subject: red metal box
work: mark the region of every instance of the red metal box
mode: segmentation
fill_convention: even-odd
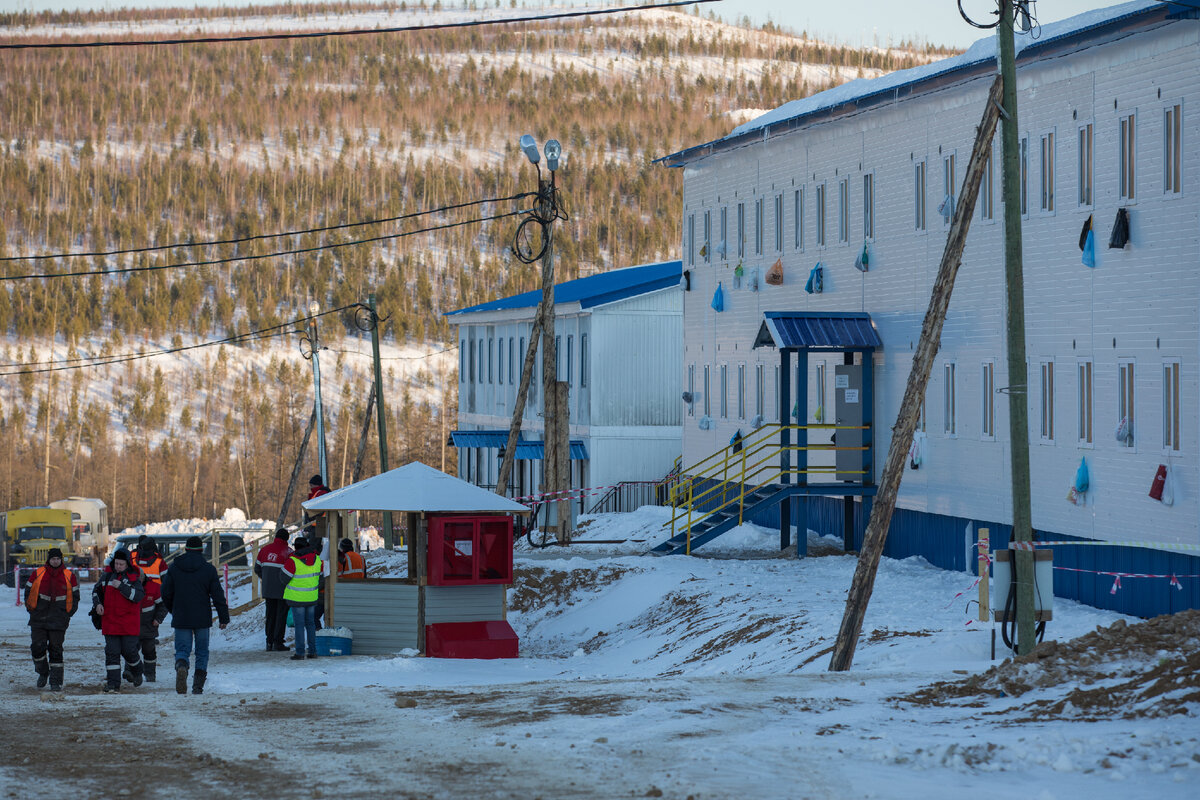
[[[518,638],[510,625],[505,621],[476,621],[471,622],[437,623],[426,626],[426,653],[427,657],[475,659],[518,658]]]

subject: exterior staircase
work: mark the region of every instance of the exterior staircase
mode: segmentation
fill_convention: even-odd
[[[789,490],[773,484],[758,488],[746,494],[742,504],[727,504],[693,521],[690,525],[650,550],[650,553],[658,555],[678,555],[687,554],[691,549],[709,542],[740,524],[741,519],[777,504],[782,497],[789,494]]]

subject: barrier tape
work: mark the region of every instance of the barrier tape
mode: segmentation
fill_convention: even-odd
[[[1080,541],[1046,541],[1024,542],[1007,542],[1007,548],[1022,550],[1034,550],[1038,547],[1057,546],[1112,546],[1137,547],[1166,550],[1176,550],[1192,552],[1200,552],[1200,545],[1149,542],[1137,541],[1113,541],[1084,540]]]
[[[631,481],[615,485],[564,490],[534,494],[511,498],[518,502],[528,500],[538,501],[544,498],[552,498],[561,500],[600,494],[622,486],[643,485],[658,485],[660,481]],[[567,497],[559,497],[559,495],[567,495]]]
[[[1121,579],[1148,578],[1169,579],[1169,586],[1180,591],[1184,590],[1179,578],[1200,578],[1200,574],[1189,574],[1185,575],[1171,574],[1155,574],[1131,573],[1112,571],[1102,571],[1056,566],[1055,570],[1097,575],[1112,576],[1114,581],[1109,593],[1114,595],[1122,588]]]
[[[943,608],[950,608],[958,598],[966,594],[976,587],[980,583],[981,579],[977,578],[970,586],[954,595],[952,599]]]

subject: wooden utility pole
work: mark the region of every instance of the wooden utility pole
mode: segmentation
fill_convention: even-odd
[[[527,396],[535,363],[539,337],[541,330],[542,307],[540,304],[532,323],[528,347],[525,356],[504,456],[500,467],[496,492],[502,496],[506,493],[515,457],[516,444],[519,438]]]
[[[314,408],[305,431],[294,465],[286,492],[276,524],[276,529],[283,527],[285,523],[287,513],[291,503],[296,485],[305,457],[311,434],[316,423],[316,412]]]
[[[989,92],[982,121],[979,126],[958,203],[954,209],[951,227],[931,296],[905,391],[856,569],[849,592],[842,622],[829,667],[829,671],[845,671],[851,665],[896,502],[897,496],[931,370],[940,345],[940,338],[980,186],[990,152],[999,114],[1002,81],[998,75]]]
[[[377,311],[375,293],[369,293],[368,304],[371,313],[374,383],[380,465],[380,474],[389,471],[386,413],[384,402],[380,349],[380,321]],[[383,514],[383,547],[388,550],[393,549],[393,524],[391,512],[386,510]],[[370,410],[366,413],[369,419]]]
[[[542,225],[544,250],[542,257],[542,299],[541,304],[543,371],[543,492],[566,492],[569,487],[569,473],[562,475],[559,455],[561,430],[570,430],[567,404],[559,402],[557,367],[557,351],[555,331],[553,247],[553,218],[555,213],[552,197],[553,187],[552,180],[539,180],[539,214],[543,220],[552,220]],[[558,542],[566,544],[569,540],[569,515],[565,519],[560,515],[556,521]]]
[[[1002,126],[1002,184],[1005,225],[1005,266],[1008,390],[1010,425],[1010,461],[1013,523],[1011,540],[1020,543],[1032,542],[1028,421],[1028,404],[1021,224],[1019,139],[1014,34],[1014,0],[1002,0],[1000,22],[997,28],[999,65],[1004,88],[1003,95],[1004,120]],[[1035,647],[1034,598],[1034,558],[1031,550],[1017,549],[1014,560],[1018,653],[1029,653]]]
[[[368,396],[368,401],[362,428],[351,475],[351,483],[357,483],[360,479],[372,418],[375,402],[375,395],[373,391]]]

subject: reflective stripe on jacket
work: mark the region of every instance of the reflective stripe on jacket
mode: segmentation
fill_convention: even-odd
[[[366,577],[365,570],[365,561],[362,555],[353,551],[348,551],[340,554],[338,566],[338,577],[341,579],[361,579]]]
[[[299,604],[315,604],[318,599],[319,583],[321,575],[322,562],[319,556],[315,557],[311,565],[294,556],[290,560],[285,572],[291,572],[292,577],[285,588],[283,600]]]
[[[42,566],[37,569],[28,591],[26,603],[28,610],[34,610],[37,606],[39,598],[50,602],[65,601],[65,606],[68,613],[72,610],[74,602],[74,593],[72,589],[78,586],[77,580],[72,572],[60,566],[67,591],[65,595],[53,596],[40,593],[41,585],[50,567]]]
[[[162,575],[166,568],[165,562],[160,557],[156,555],[153,561],[147,564],[142,563],[141,558],[135,558],[135,563],[143,573],[146,580],[161,584]]]

